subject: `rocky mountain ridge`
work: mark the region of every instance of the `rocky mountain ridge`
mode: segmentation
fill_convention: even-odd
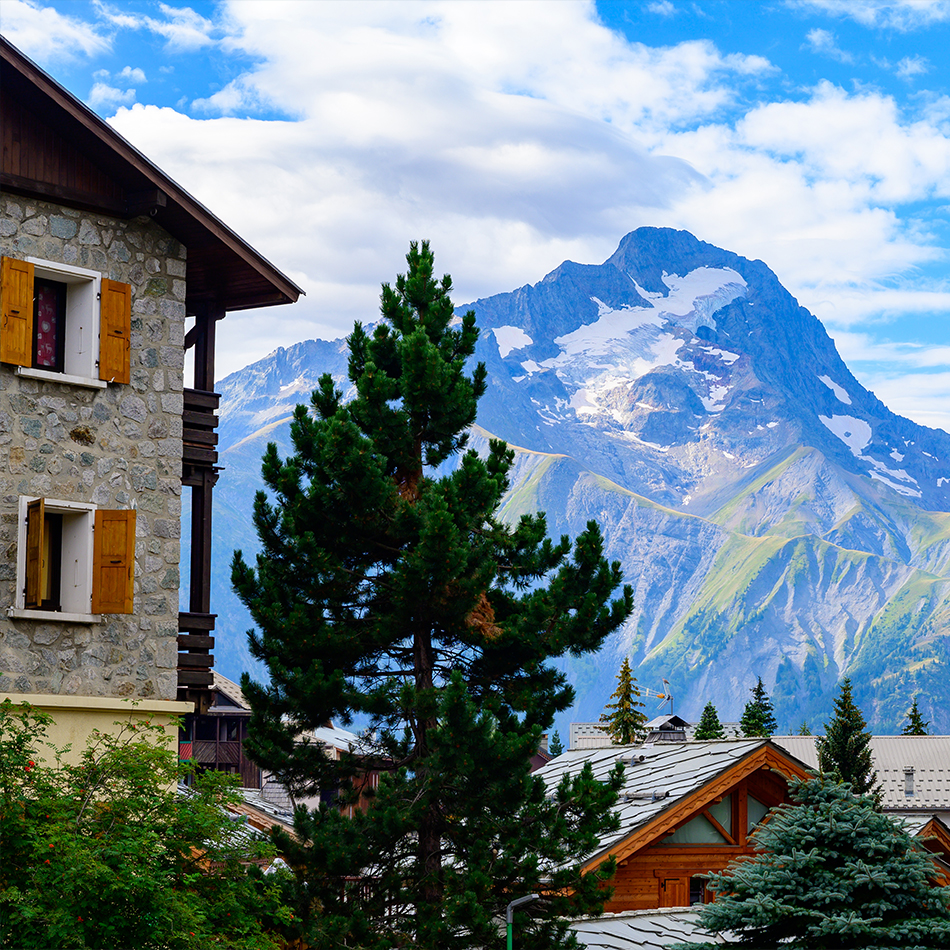
[[[726,718],[736,718],[758,674],[770,684],[783,726],[821,725],[840,675],[851,675],[870,721],[881,732],[896,727],[915,690],[926,715],[949,728],[946,623],[950,600],[950,436],[893,414],[852,376],[819,321],[793,299],[766,265],[705,244],[687,233],[644,227],[626,236],[604,265],[563,264],[536,284],[473,303],[481,333],[476,356],[489,368],[489,389],[480,406],[474,445],[493,434],[519,448],[505,515],[544,509],[554,534],[576,534],[590,516],[603,524],[610,556],[620,560],[636,594],[637,613],[600,657],[565,661],[579,696],[573,719],[595,719],[607,700],[622,653],[630,653],[642,684],[672,681],[677,711],[690,718],[711,698]],[[220,613],[218,665],[229,676],[246,663],[242,635],[249,623],[227,589],[227,561],[233,547],[254,548],[249,529],[251,493],[259,486],[259,458],[268,439],[287,447],[286,417],[328,371],[345,387],[345,341],[311,341],[281,350],[221,381],[221,460],[228,469],[216,493],[214,601]]]

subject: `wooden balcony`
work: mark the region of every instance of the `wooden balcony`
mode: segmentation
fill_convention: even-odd
[[[220,394],[192,389],[183,389],[184,400],[182,416],[183,424],[183,481],[187,484],[188,477],[196,470],[210,470],[217,464],[218,456],[216,447],[218,440],[216,429],[219,421],[216,414],[220,400]]]
[[[207,688],[213,683],[213,672],[214,658],[211,652],[214,646],[214,638],[211,634],[215,624],[216,614],[206,613],[192,613],[180,612],[179,617],[178,654],[178,685],[180,690]]]

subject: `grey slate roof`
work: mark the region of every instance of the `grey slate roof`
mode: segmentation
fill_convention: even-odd
[[[672,943],[729,943],[728,935],[711,934],[699,927],[696,911],[682,909],[632,911],[615,914],[606,914],[600,917],[573,921],[570,928],[582,946],[596,950],[660,950]]]
[[[618,760],[625,760],[625,782],[615,809],[620,818],[620,827],[618,831],[600,840],[596,849],[591,855],[592,859],[617,846],[637,829],[768,743],[764,738],[733,741],[716,741],[657,744],[653,746],[612,746],[607,748],[572,750],[557,757],[536,772],[552,791],[565,774],[576,775],[588,761],[597,780],[605,781]],[[637,761],[642,756],[643,760],[630,764],[631,756]]]
[[[244,697],[239,685],[216,671],[213,671],[213,689],[225,696],[237,705],[242,711],[249,711],[249,705]]]
[[[950,808],[950,736],[872,736],[870,745],[874,766],[884,793],[883,805],[886,810],[933,812],[947,812]],[[774,736],[773,741],[807,764],[811,768],[817,768],[817,755],[814,736]],[[905,768],[913,768],[913,796],[908,796],[905,792]]]

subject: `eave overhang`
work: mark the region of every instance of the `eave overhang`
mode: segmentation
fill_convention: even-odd
[[[209,305],[228,312],[296,302],[302,290],[92,111],[0,35],[0,86],[6,109],[26,109],[38,121],[57,131],[117,185],[112,194],[96,193],[71,188],[40,170],[28,175],[15,174],[12,152],[4,147],[0,183],[3,190],[122,218],[147,214],[187,248],[187,311],[192,314]]]

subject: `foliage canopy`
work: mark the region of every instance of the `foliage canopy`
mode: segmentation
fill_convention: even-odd
[[[625,656],[617,678],[617,686],[610,698],[614,701],[606,705],[604,713],[600,717],[600,729],[610,735],[613,744],[627,745],[642,741],[646,734],[645,726],[648,720],[642,710],[645,704],[640,701],[640,693],[630,667],[629,658]]]
[[[255,759],[273,769],[298,792],[339,790],[339,801],[361,805],[350,819],[333,806],[297,810],[298,845],[284,840],[294,868],[322,909],[308,924],[311,947],[482,947],[497,941],[498,922],[512,897],[535,890],[548,895],[519,917],[519,947],[569,946],[562,914],[596,910],[606,895],[597,885],[613,868],[581,877],[578,862],[614,820],[608,811],[621,777],[602,786],[588,770],[564,782],[549,799],[527,765],[555,714],[571,706],[574,693],[550,659],[596,650],[632,611],[632,591],[622,586],[619,566],[603,559],[600,530],[592,521],[575,542],[549,540],[544,515],[524,516],[512,527],[497,518],[514,455],[503,442],[491,440],[485,456],[464,450],[487,374],[480,363],[467,373],[478,335],[473,312],[455,317],[449,276],[436,280],[429,246],[411,244],[407,273],[382,289],[381,320],[370,334],[358,323],[349,338],[349,399],[325,374],[308,406],[297,406],[291,426],[293,454],[284,459],[269,445],[261,469],[273,501],[261,492],[254,501],[254,522],[263,549],[252,568],[237,551],[232,566],[233,585],[255,620],[250,651],[267,665],[269,684],[241,683],[253,710],[248,745]],[[365,726],[359,750],[334,761],[310,735],[328,721]],[[379,774],[378,786],[360,797],[367,769]]]
[[[726,735],[719,719],[717,710],[710,700],[704,707],[701,717],[694,734],[694,739],[699,740],[710,740],[725,739]]]
[[[116,734],[94,732],[77,765],[63,762],[64,752],[44,741],[51,717],[24,704],[16,707],[7,699],[0,708],[0,947],[34,950],[113,947],[182,950],[217,947],[239,950],[275,950],[298,933],[297,921],[282,895],[289,882],[283,873],[264,875],[253,860],[271,863],[273,847],[237,832],[222,805],[238,800],[230,776],[210,772],[197,777],[190,795],[177,794],[177,782],[190,771],[169,748],[164,728],[139,721],[126,723]]]
[[[874,770],[870,746],[871,734],[867,731],[864,716],[853,700],[851,680],[844,677],[839,687],[839,694],[835,701],[835,715],[825,725],[825,735],[816,739],[819,767],[822,772],[837,775],[839,779],[849,784],[856,794],[874,794],[878,776]]]
[[[745,706],[740,721],[740,726],[744,737],[770,737],[774,732],[777,726],[772,703],[767,694],[762,679],[758,677],[756,686],[751,689],[752,698]]]
[[[710,885],[716,896],[715,902],[701,907],[700,922],[709,932],[730,931],[740,938],[736,946],[788,950],[869,950],[873,948],[912,948],[936,950],[950,945],[950,889],[934,886],[936,868],[932,859],[894,820],[877,811],[873,799],[855,795],[848,786],[825,776],[791,785],[793,804],[780,806],[754,834],[758,855],[735,862],[722,873],[711,875]],[[721,943],[700,945],[710,950]]]

